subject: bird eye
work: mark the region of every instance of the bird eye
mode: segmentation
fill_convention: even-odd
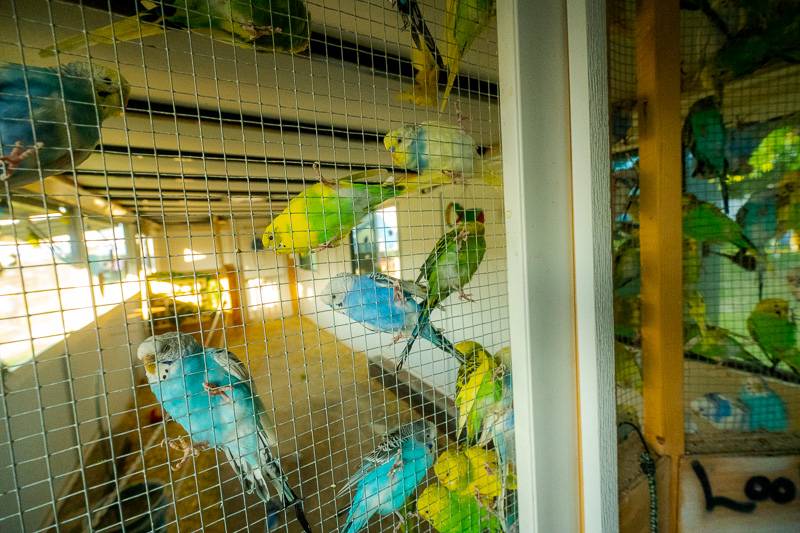
[[[101,90],[97,92],[97,95],[101,98],[107,98],[113,94],[109,91],[105,90]]]

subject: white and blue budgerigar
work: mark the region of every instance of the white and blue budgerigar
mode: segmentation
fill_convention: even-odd
[[[456,177],[468,178],[473,175],[477,153],[477,148],[474,140],[458,126],[437,122],[425,122],[420,124],[409,124],[388,132],[384,139],[384,146],[390,152],[395,165],[404,169],[418,173],[429,172],[446,172]]]
[[[355,533],[366,527],[371,517],[376,514],[386,516],[395,513],[403,522],[404,518],[399,512],[406,500],[423,480],[435,460],[437,432],[435,424],[419,420],[401,426],[386,436],[376,449],[362,459],[362,464],[357,472],[353,474],[339,491],[337,497],[341,496],[355,486],[356,492],[351,503],[343,512],[349,513],[341,533]]]
[[[137,356],[143,363],[151,389],[167,414],[184,428],[190,438],[171,442],[170,446],[183,452],[183,456],[173,468],[179,468],[191,457],[206,449],[215,448],[223,451],[248,492],[254,492],[269,504],[269,484],[273,486],[285,507],[294,506],[298,521],[306,532],[311,532],[303,511],[301,500],[296,496],[272,451],[277,442],[273,424],[259,399],[254,393],[247,369],[234,355],[224,349],[204,348],[188,333],[172,332],[146,338],[138,347]]]
[[[326,304],[372,330],[393,334],[395,341],[412,333],[417,323],[423,307],[413,298],[425,299],[427,293],[425,288],[413,282],[398,279],[379,273],[360,275],[342,273],[332,278],[327,288],[323,290],[321,300]],[[420,335],[437,347],[463,362],[463,356],[443,334],[428,321],[421,328]]]
[[[55,67],[39,67],[16,64],[0,65],[0,182],[5,181],[12,187],[18,187],[45,177],[71,171],[89,157],[100,140],[100,128],[104,120],[120,113],[127,101],[130,91],[129,83],[116,71],[99,65],[82,62],[74,62]]]
[[[718,429],[736,431],[747,431],[749,427],[749,414],[746,408],[741,404],[735,400],[718,393],[708,393],[691,401],[690,406],[691,410],[700,417],[706,420],[713,426]]]
[[[786,406],[782,398],[767,385],[766,381],[759,377],[751,376],[746,379],[739,394],[739,400],[749,409],[749,431],[756,431],[762,430],[769,431],[786,431],[789,425]]]

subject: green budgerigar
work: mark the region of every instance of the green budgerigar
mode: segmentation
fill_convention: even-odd
[[[380,169],[357,173],[337,181],[321,180],[291,199],[285,210],[272,220],[263,233],[262,240],[266,248],[275,250],[278,254],[305,253],[319,249],[332,247],[348,235],[355,225],[374,208],[397,196],[419,190],[418,176],[413,174],[397,178]]]
[[[758,302],[747,320],[748,331],[753,339],[772,363],[774,367],[783,362],[796,371],[800,372],[800,352],[796,346],[797,338],[796,325],[787,301],[779,298],[768,298]]]
[[[704,179],[717,179],[720,184],[724,205],[725,212],[729,212],[729,195],[726,172],[727,168],[725,155],[726,141],[726,130],[723,117],[717,96],[710,96],[696,101],[691,107],[683,126],[683,145],[692,155],[695,161],[694,176]]]
[[[454,348],[464,355],[464,360],[459,369],[456,382],[456,389],[455,402],[458,414],[457,436],[466,428],[467,442],[474,442],[480,435],[484,420],[489,408],[502,397],[503,390],[502,382],[499,378],[503,373],[503,369],[495,358],[490,354],[479,344],[473,341],[464,341],[455,344]]]
[[[742,251],[758,255],[758,249],[746,235],[740,225],[711,203],[705,202],[690,194],[686,194],[683,198],[683,231],[686,236],[702,243],[723,245],[727,244],[732,245]]]
[[[485,228],[483,223],[458,220],[454,228],[441,237],[424,263],[416,282],[426,284],[428,291],[427,297],[422,304],[423,309],[409,340],[400,357],[397,366],[398,371],[402,367],[416,339],[430,320],[431,312],[442,302],[454,292],[459,292],[462,298],[469,299],[463,290],[477,270],[486,252]]]
[[[305,50],[309,43],[309,27],[307,10],[303,0],[142,0],[137,14],[123,19],[110,25],[58,41],[55,46],[41,51],[42,56],[79,49],[87,45],[104,44],[134,40],[163,33],[165,29],[183,29],[206,34],[219,41],[245,48],[253,47],[260,51],[284,51],[296,53]]]
[[[461,59],[481,32],[486,29],[496,10],[496,0],[448,0],[445,17],[445,36],[447,45],[444,60],[448,73],[447,83],[440,107],[440,111],[444,112],[450,94],[459,71]]]
[[[438,484],[428,486],[420,495],[417,500],[417,511],[420,516],[427,521],[440,533],[472,533],[497,532],[502,530],[500,523],[496,517],[478,503],[474,497],[458,494],[453,492]]]

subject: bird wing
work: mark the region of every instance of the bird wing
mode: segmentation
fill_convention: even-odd
[[[379,465],[397,461],[400,457],[402,453],[402,445],[405,439],[410,436],[409,432],[404,430],[409,426],[402,426],[386,436],[373,451],[363,457],[361,466],[347,481],[337,493],[336,498],[340,497],[350,489],[357,484],[373,469]]]
[[[209,349],[205,352],[212,357],[216,363],[232,376],[243,382],[249,382],[250,378],[249,373],[243,363],[232,353],[223,349]]]
[[[400,287],[404,292],[416,297],[423,299],[427,298],[427,289],[415,282],[392,277],[378,272],[367,275],[379,286],[392,288],[396,287]]]
[[[439,239],[434,248],[429,255],[420,270],[420,274],[417,279],[417,283],[420,283],[423,278],[427,280],[434,269],[440,257],[444,256],[448,252],[450,247],[456,242],[456,238],[459,232],[462,228],[459,224],[455,228],[449,231]]]

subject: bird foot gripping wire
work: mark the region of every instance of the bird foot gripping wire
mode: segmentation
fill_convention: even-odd
[[[2,172],[0,172],[0,180],[5,180],[11,177],[14,171],[25,159],[38,152],[45,144],[39,141],[32,146],[27,148],[26,149],[21,141],[17,141],[14,146],[14,147],[8,155],[0,155],[0,163],[2,163]]]
[[[474,303],[475,301],[470,293],[467,293],[460,289],[459,293],[459,297],[463,300]]]
[[[232,387],[230,385],[218,386],[214,386],[207,382],[203,382],[203,389],[211,396],[223,396],[227,401],[231,401],[231,397],[228,393],[232,391]]]
[[[332,180],[324,177],[321,171],[321,164],[319,161],[315,161],[312,165],[312,167],[316,174],[318,181],[324,185],[332,187],[337,184],[336,180]]]
[[[162,441],[162,445],[168,445],[169,448],[182,452],[182,456],[170,467],[174,472],[182,468],[185,463],[191,458],[198,457],[200,453],[210,448],[205,444],[192,444],[191,439],[188,437],[183,436],[173,439],[166,438]]]

